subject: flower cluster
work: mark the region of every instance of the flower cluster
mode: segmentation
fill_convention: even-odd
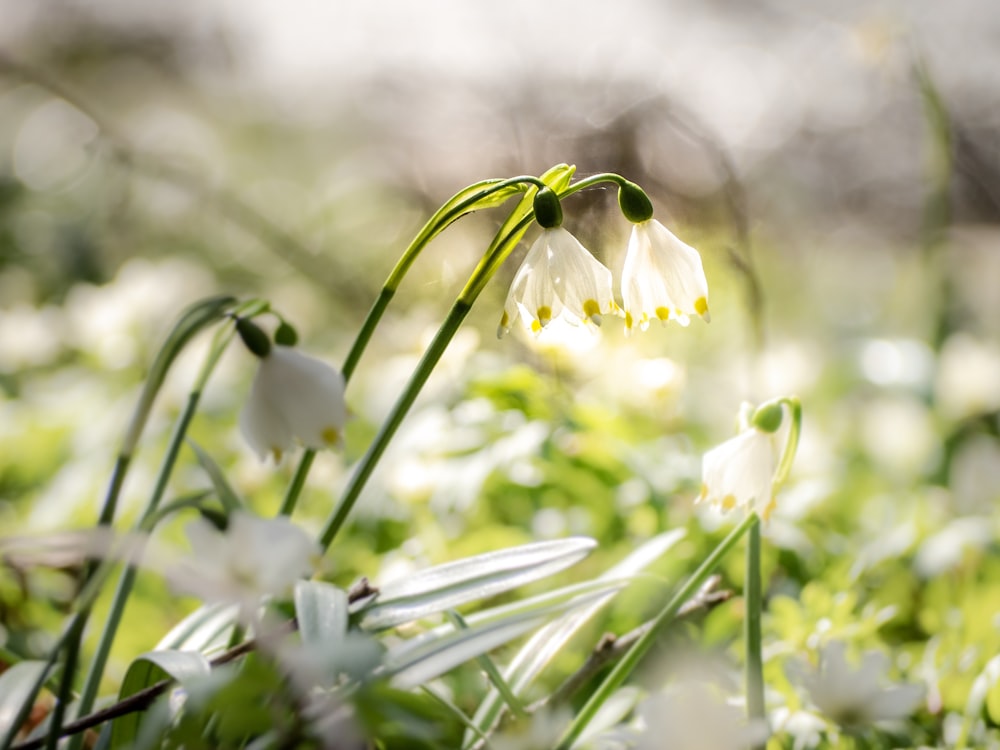
[[[657,319],[664,323],[673,319],[685,327],[694,314],[709,322],[708,287],[699,252],[679,239],[652,216],[652,207],[643,193],[635,206],[638,187],[628,183],[620,190],[619,199],[624,213],[633,223],[621,280],[621,306],[614,300],[612,272],[602,264],[556,221],[546,228],[532,246],[515,276],[507,297],[498,330],[498,337],[504,335],[518,318],[535,335],[554,320],[561,319],[573,325],[600,326],[602,314],[624,315],[626,334],[635,329],[646,330],[652,320]]]

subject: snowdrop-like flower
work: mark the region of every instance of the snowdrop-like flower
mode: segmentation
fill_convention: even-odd
[[[185,531],[192,548],[192,556],[169,569],[167,575],[176,589],[208,601],[230,601],[252,606],[261,596],[286,594],[296,581],[312,572],[319,559],[318,547],[305,531],[283,517],[264,519],[242,511],[230,514],[228,528],[223,533],[201,517],[186,525]]]
[[[566,230],[557,226],[545,229],[532,246],[516,274],[507,297],[498,330],[498,336],[506,334],[517,319],[521,318],[528,329],[536,334],[551,321],[561,316],[567,321],[576,325],[592,323],[599,326],[603,314],[615,313],[618,309],[614,301],[611,272],[583,247],[581,243]]]
[[[708,306],[708,287],[700,256],[696,250],[684,243],[654,218],[633,224],[622,275],[622,295],[624,307],[626,333],[631,332],[636,326],[645,331],[652,319],[658,319],[665,324],[668,320],[675,320],[683,326],[688,326],[690,315],[698,315],[708,322],[710,318]]]
[[[798,680],[806,689],[817,708],[824,714],[845,728],[860,728],[881,722],[903,719],[915,711],[923,699],[924,691],[921,686],[913,684],[883,686],[888,659],[879,651],[869,651],[864,654],[856,670],[847,662],[845,643],[832,641],[822,651],[818,670],[798,675]]]
[[[241,432],[254,451],[264,460],[269,453],[278,461],[296,438],[309,449],[320,449],[336,445],[340,440],[346,416],[344,396],[345,384],[341,373],[320,360],[308,356],[291,347],[276,345],[260,358],[259,368],[252,385],[250,395],[239,419]]]
[[[708,501],[725,511],[738,507],[750,512],[755,512],[766,520],[774,508],[774,497],[773,478],[776,466],[776,461],[772,434],[752,426],[709,451],[703,456],[702,486],[698,502]]]

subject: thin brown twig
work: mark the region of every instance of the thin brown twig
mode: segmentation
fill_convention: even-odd
[[[60,736],[65,737],[80,733],[122,716],[149,708],[153,702],[169,689],[175,680],[164,679],[125,698],[111,706],[87,715],[62,727]],[[210,665],[213,669],[229,663],[255,650],[260,639],[249,639],[227,650],[210,661]],[[371,585],[367,578],[362,578],[349,590],[347,598],[350,604],[378,595],[378,588]],[[11,746],[10,750],[37,750],[43,746],[45,737]],[[270,638],[297,630],[297,622],[294,618],[268,634]]]
[[[581,667],[564,681],[552,694],[528,707],[529,714],[544,706],[562,704],[570,699],[600,671],[623,656],[633,644],[643,636],[652,626],[653,622],[649,621],[620,636],[608,632],[603,635]],[[730,599],[734,593],[729,590],[721,590],[717,588],[721,581],[721,576],[715,575],[708,579],[698,592],[681,607],[676,615],[677,619],[689,616],[697,612],[710,609]]]

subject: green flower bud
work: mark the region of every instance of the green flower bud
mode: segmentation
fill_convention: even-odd
[[[653,215],[653,206],[645,192],[636,184],[625,180],[620,186],[618,197],[620,207],[625,217],[631,222],[637,224],[649,220]]]
[[[237,318],[236,323],[236,329],[247,349],[259,358],[264,358],[268,356],[271,350],[271,343],[268,337],[261,328],[248,319],[244,318]]]
[[[546,229],[555,228],[561,226],[563,217],[560,201],[554,191],[549,188],[543,188],[536,195],[534,199],[533,206],[537,223],[542,227]]]
[[[777,402],[772,402],[760,406],[754,413],[751,419],[752,426],[765,433],[773,433],[778,430],[782,423],[784,415],[783,409],[781,404]]]
[[[285,321],[283,319],[274,334],[274,340],[276,344],[291,347],[296,345],[298,341],[298,335],[296,329]]]

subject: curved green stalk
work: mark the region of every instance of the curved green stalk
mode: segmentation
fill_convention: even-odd
[[[697,592],[725,556],[756,521],[756,515],[749,515],[734,529],[727,536],[703,562],[654,619],[652,625],[615,666],[577,714],[561,738],[555,750],[568,750],[584,730],[600,708],[625,681],[652,645],[665,626],[673,620],[681,606]]]
[[[402,280],[421,252],[432,240],[449,226],[467,213],[500,204],[512,195],[534,186],[545,186],[541,179],[531,176],[521,176],[507,179],[490,179],[473,184],[452,196],[425,224],[403,253],[390,273],[366,317],[343,363],[341,370],[346,385],[355,371],[356,367]],[[294,511],[315,457],[315,449],[305,449],[282,502],[279,515],[290,516]]]
[[[325,552],[343,525],[388,445],[440,358],[486,284],[511,253],[521,239],[534,218],[532,202],[534,190],[529,189],[496,234],[417,366],[409,382],[352,475],[339,504],[324,525],[318,541]],[[555,191],[561,199],[588,187],[604,182],[621,182],[625,178],[612,174],[594,175],[570,186],[573,169],[564,165],[557,165],[541,176],[541,182]]]
[[[157,509],[163,497],[190,424],[196,412],[203,390],[223,353],[235,334],[235,325],[230,325],[218,331],[172,434],[148,503],[137,525],[139,529],[146,530],[157,517]],[[133,565],[128,565],[119,578],[108,616],[79,698],[79,714],[84,715],[92,710],[108,658],[137,574],[137,568]],[[254,301],[241,306],[241,314],[252,316],[266,308],[266,303]],[[82,742],[82,735],[77,735],[70,741],[69,750],[79,750]],[[50,729],[50,737],[57,737],[61,729],[61,722],[52,721]],[[80,612],[78,616],[86,621],[90,613],[89,608]],[[68,669],[63,678],[64,682],[71,682],[73,676]],[[73,645],[70,641],[67,653]]]
[[[766,720],[764,696],[761,619],[762,603],[761,560],[761,538],[760,521],[756,514],[751,514],[752,522],[749,531],[746,564],[744,594],[746,605],[745,632],[745,668],[747,712],[749,720]]]

